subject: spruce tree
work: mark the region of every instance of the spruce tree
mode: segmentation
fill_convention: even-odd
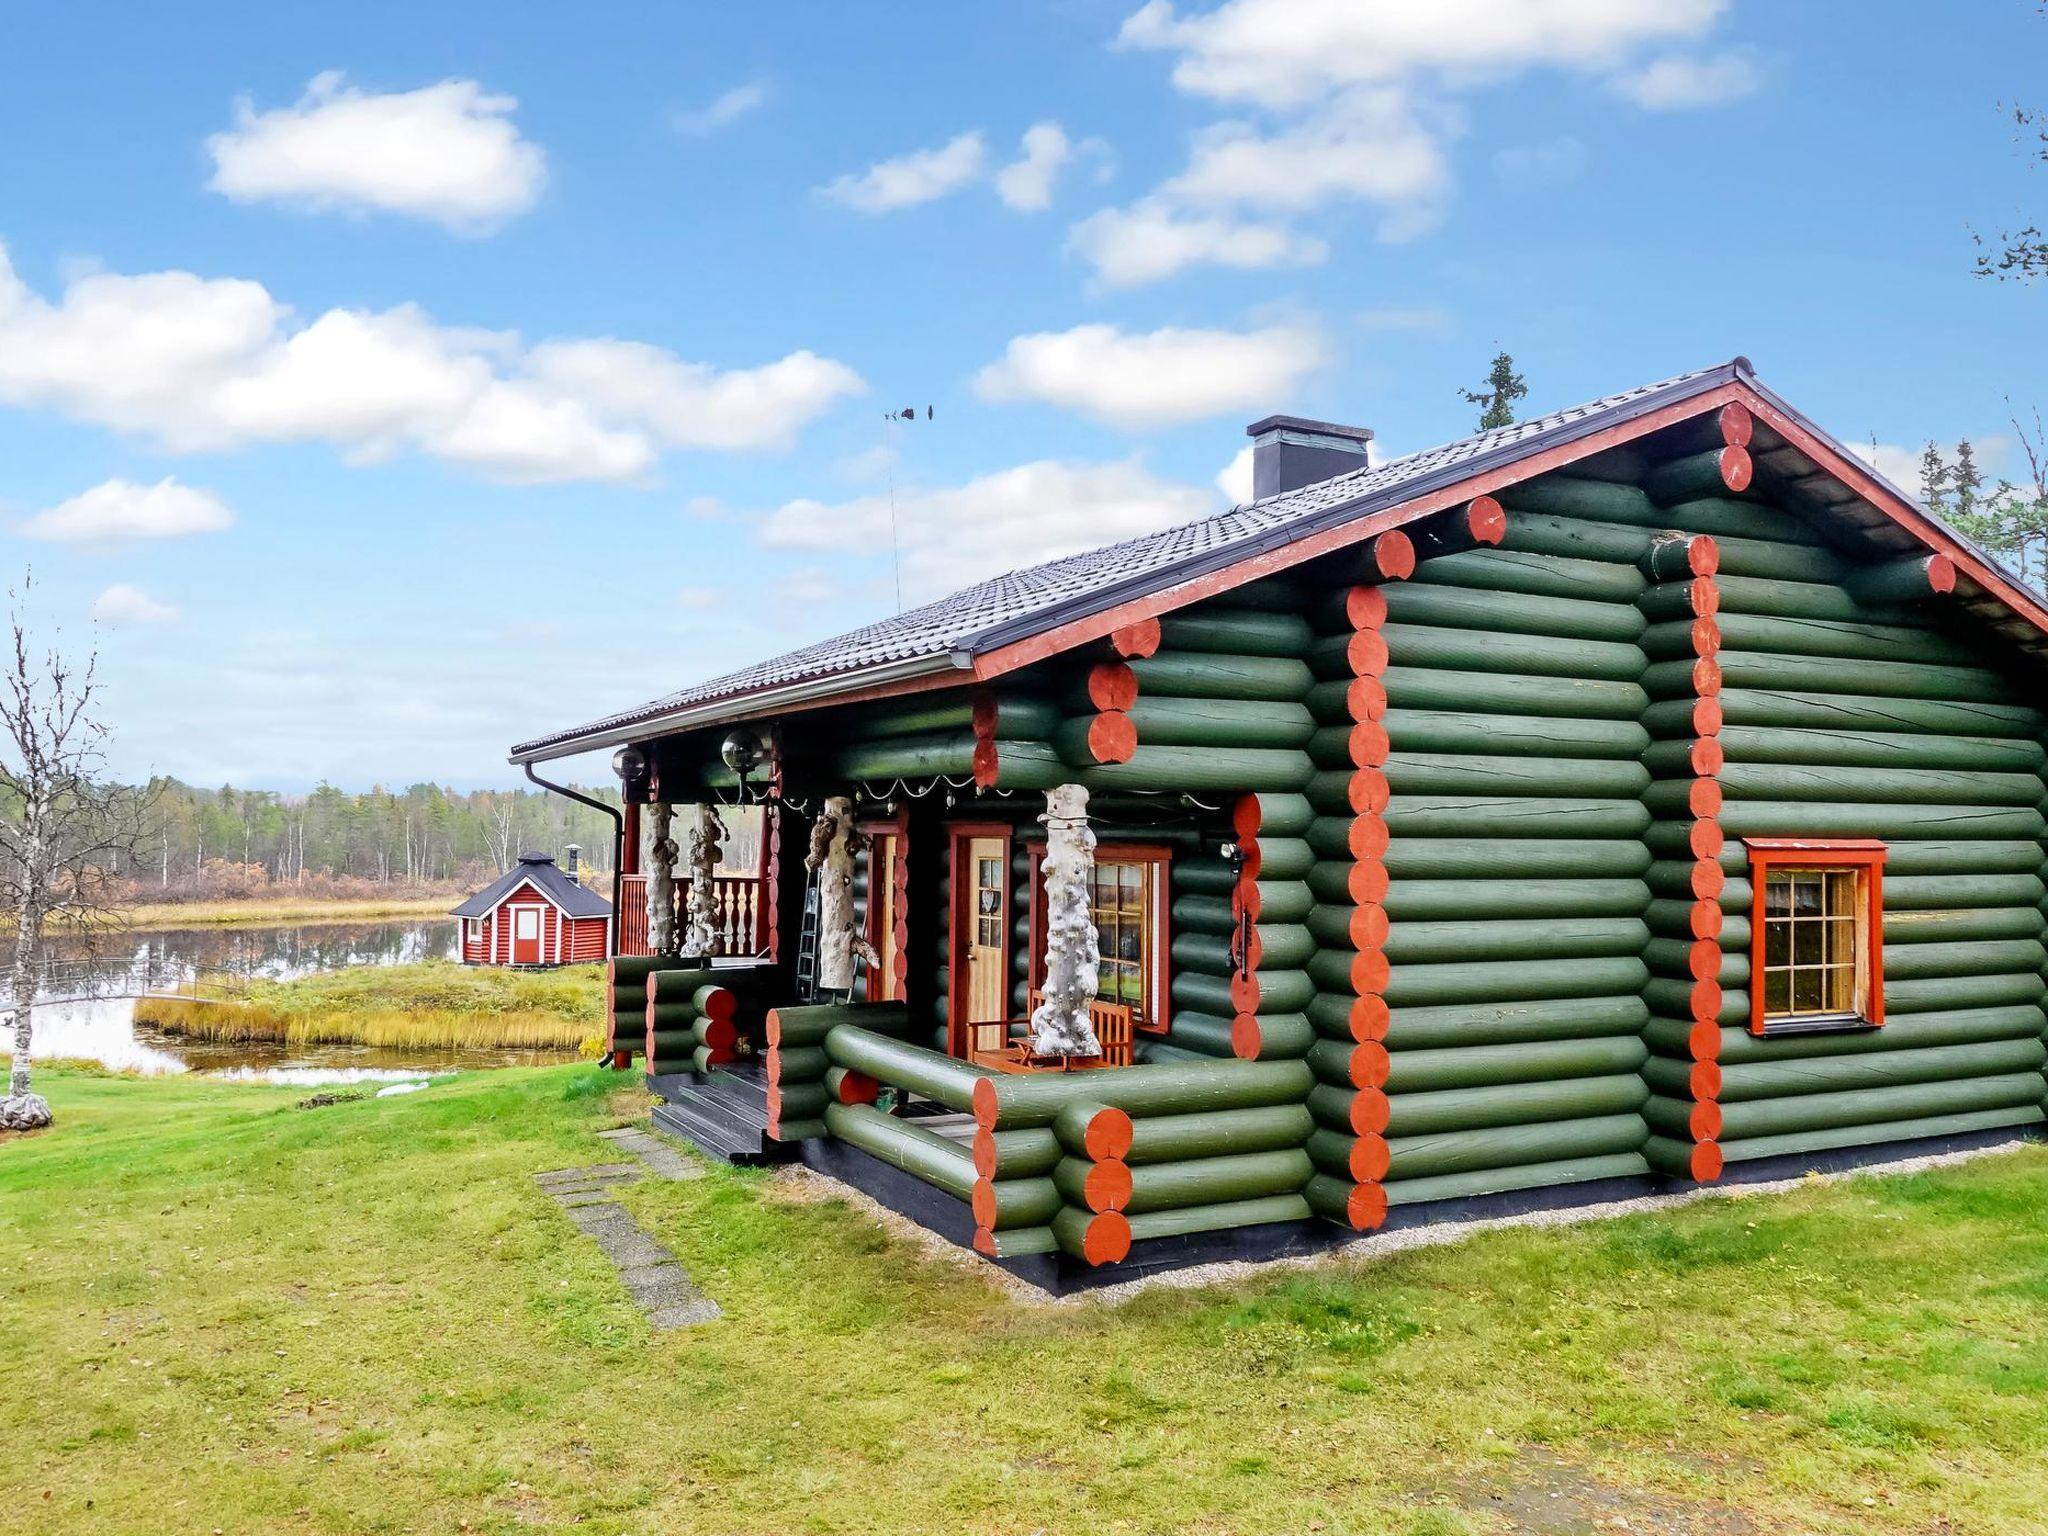
[[[1486,431],[1514,424],[1514,402],[1527,397],[1528,388],[1522,376],[1515,372],[1512,356],[1504,350],[1493,359],[1490,372],[1481,391],[1460,390],[1460,394],[1469,402],[1485,407],[1478,421],[1479,430]]]

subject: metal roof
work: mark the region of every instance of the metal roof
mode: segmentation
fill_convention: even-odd
[[[546,855],[522,854],[513,868],[453,909],[451,915],[460,918],[480,918],[491,912],[522,884],[531,884],[569,918],[603,918],[611,916],[611,902],[572,879]]]
[[[560,757],[789,703],[818,701],[859,688],[973,666],[980,655],[1131,600],[1171,588],[1308,536],[1401,504],[1544,450],[1562,447],[1738,380],[1767,397],[1830,445],[1833,440],[1761,389],[1746,358],[1737,359],[1364,468],[1180,525],[986,580],[923,606],[576,727],[520,743],[510,753],[514,762]]]

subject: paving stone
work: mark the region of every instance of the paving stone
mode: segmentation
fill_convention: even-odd
[[[568,1208],[611,1202],[613,1197],[609,1191],[604,1189],[572,1189],[552,1190],[552,1197],[559,1205]]]
[[[581,1232],[593,1239],[618,1271],[627,1293],[657,1330],[672,1330],[711,1321],[722,1315],[717,1303],[696,1288],[685,1268],[670,1251],[645,1232],[612,1196],[612,1187],[640,1179],[645,1171],[641,1163],[620,1163],[535,1174],[535,1179]],[[643,1133],[629,1130],[622,1133],[603,1133],[608,1141],[645,1159],[646,1166],[664,1178],[699,1177],[702,1170],[687,1164],[683,1173],[669,1172],[661,1165],[668,1160],[685,1161],[675,1149]]]
[[[650,1325],[657,1330],[665,1331],[698,1325],[715,1320],[722,1315],[716,1303],[706,1296],[660,1309],[649,1314]]]
[[[614,1145],[633,1152],[652,1173],[665,1180],[676,1181],[702,1178],[705,1171],[701,1163],[681,1152],[677,1146],[647,1131],[635,1128],[608,1134]]]
[[[637,1162],[592,1165],[579,1168],[555,1170],[535,1174],[534,1179],[541,1187],[550,1189],[566,1185],[594,1185],[635,1181],[643,1176],[645,1170]]]

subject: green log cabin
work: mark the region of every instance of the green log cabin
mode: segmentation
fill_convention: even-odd
[[[1364,430],[1277,416],[1253,425],[1256,499],[1217,516],[994,579],[842,637],[514,749],[522,765],[611,748],[624,793],[610,1060],[648,1072],[659,1123],[732,1162],[802,1159],[1042,1285],[1072,1288],[1195,1260],[1294,1253],[1398,1226],[2036,1136],[2044,1123],[2045,607],[2003,570],[1770,391],[1741,360],[1376,465]]]

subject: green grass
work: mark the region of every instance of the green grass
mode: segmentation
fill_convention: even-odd
[[[215,1041],[271,1041],[295,1044],[353,1044],[397,1048],[590,1048],[587,1054],[599,1054],[603,1032],[603,968],[583,965],[535,972],[459,965],[447,960],[397,966],[368,966],[318,973],[288,982],[249,980],[232,983],[233,1002],[212,998],[146,998],[136,1002],[136,1021],[188,1038]]]
[[[1474,1536],[1572,1509],[1577,1499],[1640,1530],[1685,1531],[1694,1515],[1740,1511],[1757,1531],[2032,1533],[2048,1500],[2048,1150],[2035,1148],[1912,1176],[1860,1180],[1565,1229],[1492,1232],[1460,1245],[1104,1305],[1018,1306],[964,1268],[927,1258],[837,1202],[801,1202],[776,1178],[721,1170],[689,1183],[642,1182],[620,1196],[726,1309],[725,1320],[684,1334],[652,1337],[603,1260],[531,1183],[531,1172],[612,1157],[591,1134],[634,1107],[588,1066],[471,1074],[410,1097],[296,1110],[294,1091],[45,1072],[59,1125],[0,1149],[0,1532],[442,1532],[1307,1532]]]

